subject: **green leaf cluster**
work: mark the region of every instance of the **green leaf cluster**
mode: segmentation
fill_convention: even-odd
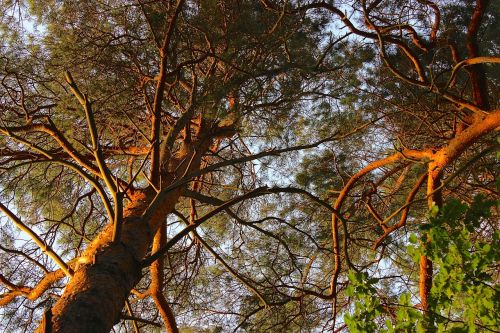
[[[500,201],[485,200],[482,196],[476,196],[470,206],[457,200],[450,200],[439,210],[436,205],[430,212],[430,223],[423,226],[420,237],[414,234],[409,237],[408,253],[417,264],[421,254],[425,255],[433,261],[434,269],[433,283],[429,300],[429,310],[425,313],[419,310],[417,306],[411,306],[415,301],[410,293],[402,293],[397,304],[383,302],[377,293],[378,278],[369,278],[367,273],[350,273],[347,294],[355,299],[353,312],[344,315],[344,320],[351,332],[471,332],[495,331],[499,329],[500,317],[500,290],[495,265],[500,261],[500,233],[496,231],[490,234],[481,234],[478,230],[484,229],[492,210]]]

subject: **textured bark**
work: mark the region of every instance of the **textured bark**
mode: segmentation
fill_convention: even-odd
[[[438,150],[428,149],[420,151],[405,149],[395,154],[371,163],[351,177],[340,193],[333,207],[339,211],[349,192],[362,177],[373,170],[380,167],[397,162],[404,158],[416,160],[429,160],[427,175],[427,189],[429,208],[434,204],[442,206],[442,197],[440,191],[435,191],[441,186],[441,171],[450,163],[456,160],[465,150],[469,148],[479,139],[494,130],[500,129],[500,110],[495,110],[490,113],[476,118],[470,126],[462,131],[445,146]],[[420,263],[419,289],[421,300],[421,306],[425,311],[428,307],[428,298],[432,285],[432,261],[425,256],[421,256]],[[332,241],[334,248],[334,257],[335,267],[331,283],[332,293],[335,293],[336,283],[341,262],[339,257],[340,251],[337,229],[338,229],[338,216],[333,213],[332,220]],[[420,184],[409,197],[414,196]],[[422,183],[426,178],[421,178]],[[402,218],[406,219],[406,215]]]
[[[120,242],[112,242],[113,226],[109,225],[93,240],[82,256],[87,259],[85,263],[77,268],[74,275],[68,283],[62,296],[52,308],[52,332],[90,333],[109,332],[114,325],[120,320],[120,313],[131,290],[137,284],[141,277],[141,260],[146,256],[155,234],[163,223],[168,214],[172,212],[183,191],[184,187],[174,189],[161,196],[161,201],[154,206],[154,210],[143,217],[143,214],[157,196],[156,192],[151,188],[135,192],[132,197],[124,212],[124,222]],[[171,158],[168,165],[170,183],[177,179],[187,172],[199,169],[202,157],[210,144],[210,140],[206,138],[196,142],[196,149],[187,148],[176,156]],[[40,326],[36,332],[42,332]]]
[[[427,311],[429,306],[428,301],[429,296],[432,286],[433,262],[425,255],[420,255],[419,276],[419,293],[421,301],[421,306],[422,310]],[[428,168],[427,186],[428,204],[429,209],[435,205],[441,209],[443,203],[441,190],[439,190],[441,183],[440,178],[441,168],[433,162],[430,162]],[[424,248],[429,246],[429,241],[424,237],[422,245]],[[426,316],[427,318],[427,312],[425,312]]]
[[[84,255],[90,262],[79,267],[69,282],[62,297],[53,307],[52,332],[109,332],[114,324],[118,322],[122,308],[130,291],[139,280],[141,276],[140,260],[145,256],[152,238],[149,224],[136,216],[127,216],[122,232],[121,242],[112,244],[112,227],[106,228],[91,245]],[[171,210],[180,195],[177,191],[172,193],[169,201]],[[143,197],[140,201],[145,203],[152,194]],[[133,202],[132,206],[143,206],[137,202]]]
[[[131,290],[141,277],[141,270],[140,261],[145,256],[152,241],[154,232],[150,225],[157,225],[152,221],[144,221],[140,216],[154,197],[155,193],[151,191],[145,191],[136,196],[135,201],[131,202],[125,211],[126,215],[120,243],[112,243],[112,226],[108,227],[96,238],[82,256],[90,258],[89,263],[80,266],[68,284],[63,295],[53,308],[52,332],[109,332],[114,324],[118,322],[122,308]],[[181,189],[169,193],[158,211],[154,214],[153,219],[164,218],[172,211],[181,194]]]
[[[441,173],[444,167],[457,158],[462,152],[468,148],[481,137],[496,129],[500,126],[500,110],[496,110],[478,120],[452,140],[449,144],[434,154],[432,162],[428,165],[428,181],[427,186],[428,204],[430,209],[434,204],[441,208],[443,203],[442,194],[439,189],[441,185]],[[433,266],[431,260],[424,256],[420,256],[419,290],[421,301],[421,306],[423,310],[428,310],[428,297],[431,291]],[[428,243],[424,240],[424,247]]]
[[[431,290],[432,284],[433,262],[427,257],[422,255],[420,258],[420,262],[419,285],[419,292],[421,300],[420,306],[424,311],[428,310],[428,298]]]

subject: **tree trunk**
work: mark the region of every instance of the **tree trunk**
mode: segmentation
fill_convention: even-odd
[[[119,321],[121,311],[130,292],[141,277],[141,261],[146,255],[153,238],[155,231],[151,229],[152,221],[144,221],[140,216],[154,196],[154,191],[144,191],[129,204],[124,222],[120,243],[112,243],[112,227],[108,226],[92,243],[83,255],[89,262],[78,267],[74,275],[68,283],[62,296],[52,309],[52,332],[109,332],[113,326]],[[164,201],[160,210],[152,219],[165,218],[173,209],[181,194],[181,190],[179,189],[168,194]]]
[[[62,296],[56,303],[52,309],[52,326],[50,332],[81,333],[90,333],[109,332],[115,324],[119,322],[122,309],[130,292],[139,281],[142,275],[141,261],[147,254],[156,232],[162,225],[166,218],[173,210],[186,186],[181,186],[166,193],[156,207],[146,218],[143,214],[158,194],[150,187],[144,190],[137,190],[131,196],[131,200],[125,209],[120,241],[113,242],[113,225],[108,225],[91,243],[80,258],[85,258],[85,263],[75,268],[75,273],[68,283]],[[187,173],[199,169],[204,152],[208,149],[211,141],[206,137],[196,143],[196,149],[187,148],[177,156],[170,158],[168,165],[169,182],[163,185],[163,189]],[[47,332],[38,327],[37,332]]]

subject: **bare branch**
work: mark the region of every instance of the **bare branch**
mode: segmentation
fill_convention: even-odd
[[[49,246],[29,227],[25,224],[10,210],[4,205],[0,201],[0,209],[19,229],[25,233],[38,245],[42,252],[48,255],[63,271],[68,277],[74,275],[71,269],[50,246]]]
[[[33,300],[37,299],[55,283],[65,276],[64,270],[60,269],[55,271],[47,273],[39,283],[33,288],[22,286],[18,286],[11,283],[2,275],[0,273],[0,281],[11,291],[0,296],[0,306],[4,306],[14,300],[15,297],[22,296],[28,299]]]

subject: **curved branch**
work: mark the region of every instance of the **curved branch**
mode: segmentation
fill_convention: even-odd
[[[76,150],[73,146],[64,136],[57,128],[50,118],[46,117],[47,121],[49,121],[50,125],[42,124],[31,124],[22,126],[4,127],[5,130],[11,133],[19,133],[42,132],[47,134],[54,139],[65,152],[79,164],[87,169],[92,173],[100,177],[101,175],[98,168],[94,165],[83,155]]]
[[[477,38],[478,32],[484,16],[488,2],[488,0],[476,0],[476,4],[467,30],[466,43],[467,52],[469,58],[479,57],[480,53]],[[490,109],[490,104],[488,98],[487,80],[483,66],[481,64],[477,64],[469,68],[471,83],[472,94],[476,105],[483,109],[488,110]]]
[[[419,160],[432,157],[432,152],[429,150],[419,151],[415,150],[405,149],[397,153],[383,159],[371,163],[351,177],[338,196],[334,206],[335,210],[340,211],[342,205],[348,194],[357,181],[365,175],[370,172],[385,165],[394,163],[403,158],[409,158]],[[332,214],[331,226],[334,266],[330,286],[333,297],[333,315],[334,324],[336,319],[337,296],[337,281],[341,269],[340,248],[338,228],[339,220],[337,214]],[[343,223],[344,233],[347,229],[346,223]],[[346,240],[344,237],[344,247],[346,244]]]
[[[433,2],[428,0],[417,0],[420,2],[428,6],[433,10],[434,14],[434,20],[429,38],[430,38],[431,45],[435,43],[436,41],[437,33],[439,29],[440,25],[441,14],[439,9],[437,5]]]
[[[78,87],[74,81],[69,71],[66,71],[65,76],[66,80],[70,87],[73,93],[78,99],[84,110],[86,117],[92,144],[92,150],[102,178],[111,193],[114,201],[116,211],[119,207],[118,198],[117,194],[118,190],[118,184],[114,184],[112,175],[105,162],[99,142],[94,116],[90,101],[86,95],[81,93]],[[116,218],[113,215],[113,220]]]
[[[167,333],[177,333],[179,332],[173,312],[163,292],[164,280],[164,264],[163,257],[161,257],[150,265],[151,278],[151,284],[149,290],[150,295],[151,295],[158,310],[163,320],[165,327]],[[165,245],[166,241],[166,233],[165,226],[163,226],[158,229],[153,241],[152,252],[155,252]]]
[[[39,153],[46,157],[48,160],[48,162],[52,162],[60,164],[69,168],[74,171],[91,184],[95,188],[102,200],[108,215],[109,221],[114,221],[114,211],[104,190],[100,183],[89,174],[80,167],[74,163],[62,160],[56,158],[49,152],[22,138],[13,134],[5,127],[0,127],[0,132],[8,136],[14,140]]]
[[[156,86],[156,91],[153,99],[152,112],[152,120],[151,135],[150,139],[153,146],[151,158],[151,180],[155,186],[159,186],[161,157],[160,135],[161,121],[161,107],[163,102],[163,98],[165,90],[166,80],[167,54],[176,23],[185,0],[177,0],[174,12],[168,23],[167,29],[160,50],[159,48],[160,60],[159,74]]]
[[[478,64],[487,63],[500,63],[500,57],[473,57],[475,58],[470,58],[463,60],[458,63],[453,67],[452,72],[448,81],[446,85],[445,84],[445,89],[450,86],[452,82],[454,82],[455,77],[457,73],[460,68]]]

